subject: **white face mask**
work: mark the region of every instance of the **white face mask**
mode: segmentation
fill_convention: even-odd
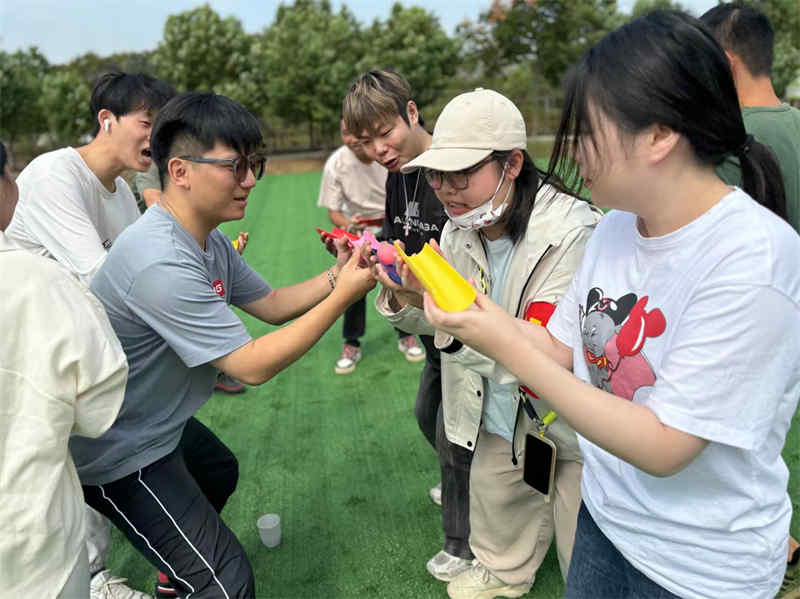
[[[483,204],[461,215],[451,215],[445,208],[445,212],[456,227],[462,230],[477,230],[495,224],[503,216],[512,187],[510,184],[503,202],[496,208],[492,208],[493,201],[503,183],[505,175],[507,164],[504,164],[501,178],[496,189],[490,198]]]

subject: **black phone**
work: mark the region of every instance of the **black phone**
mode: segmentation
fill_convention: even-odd
[[[523,480],[531,487],[549,498],[553,485],[556,461],[556,445],[546,437],[534,434],[526,434]]]

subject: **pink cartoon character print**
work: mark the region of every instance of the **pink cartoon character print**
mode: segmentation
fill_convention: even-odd
[[[637,389],[655,384],[656,377],[642,350],[647,339],[661,335],[667,326],[662,312],[657,308],[647,311],[648,295],[639,299],[635,293],[628,293],[616,299],[605,297],[602,289],[595,287],[588,292],[586,307],[579,308],[584,355],[592,383],[597,387],[631,401]]]

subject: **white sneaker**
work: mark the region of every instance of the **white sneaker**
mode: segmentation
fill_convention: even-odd
[[[434,504],[441,506],[442,504],[442,494],[441,481],[437,485],[429,489],[429,496]]]
[[[409,335],[398,339],[398,350],[403,353],[409,362],[418,362],[425,359],[425,353],[424,348],[420,347],[415,336],[413,335]]]
[[[533,583],[521,584],[507,584],[491,573],[488,568],[476,559],[470,568],[464,571],[452,580],[447,587],[448,596],[452,599],[491,599],[498,597],[516,598],[525,595],[530,589]]]
[[[347,374],[354,371],[358,362],[360,361],[362,354],[359,347],[352,345],[344,344],[340,356],[337,361],[335,367],[335,372],[338,374]]]
[[[99,572],[93,576],[90,582],[90,595],[91,599],[153,599],[150,595],[133,589],[124,584],[128,579],[114,575],[111,571],[106,569]]]
[[[427,562],[426,567],[429,573],[435,578],[444,582],[448,582],[452,580],[460,574],[470,568],[473,560],[466,559],[454,556],[442,550]]]

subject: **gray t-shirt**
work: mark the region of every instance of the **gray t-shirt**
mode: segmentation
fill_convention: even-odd
[[[101,484],[120,479],[172,452],[177,446],[186,422],[211,397],[217,370],[208,363],[246,344],[251,338],[242,322],[231,310],[230,304],[241,305],[265,297],[272,289],[235,251],[229,239],[219,229],[211,232],[204,251],[185,229],[156,204],[118,237],[107,258],[91,285],[91,290],[103,304],[127,357],[130,370],[125,396],[118,418],[110,429],[98,439],[73,437],[70,445],[82,484]]]

